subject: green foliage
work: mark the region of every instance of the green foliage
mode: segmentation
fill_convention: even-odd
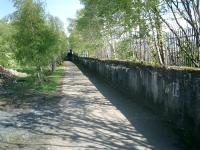
[[[56,62],[60,62],[62,61],[62,57],[64,54],[66,50],[67,45],[67,41],[68,42],[64,32],[63,24],[62,23],[59,19],[59,18],[51,16],[52,15],[48,15],[48,20],[47,22],[49,26],[51,29],[51,30],[54,34],[54,43],[50,48],[48,53],[47,56],[49,59],[49,64],[50,62],[52,69],[51,67],[52,72],[55,68],[54,68],[56,64]]]
[[[64,66],[60,65],[62,66],[58,66],[55,70],[55,72],[49,75],[47,75],[46,80],[49,82],[45,82],[42,84],[38,84],[37,79],[36,77],[31,75],[35,70],[35,68],[34,67],[24,68],[18,68],[18,71],[27,73],[29,76],[21,78],[17,78],[17,83],[19,84],[20,88],[18,87],[14,87],[12,88],[17,88],[16,90],[19,89],[24,92],[24,91],[32,89],[37,91],[42,92],[51,93],[56,91],[57,90],[60,83],[61,77],[63,76],[64,72]],[[16,89],[12,89],[14,90]]]
[[[15,34],[13,36],[17,49],[15,52],[16,59],[23,65],[30,66],[35,66],[37,75],[38,75],[38,79],[42,81],[44,77],[44,73],[43,71],[47,66],[52,65],[52,71],[54,71],[56,62],[59,59],[61,59],[61,56],[65,50],[67,41],[64,32],[61,21],[57,18],[46,14],[42,3],[38,1],[30,0],[19,1],[15,0],[15,5],[17,10],[14,16],[13,24],[16,30]]]
[[[133,51],[130,46],[130,40],[124,40],[122,41],[121,41],[118,43],[119,45],[117,49],[117,58],[121,60],[129,60],[136,61],[136,57]]]
[[[71,20],[71,24],[70,29],[71,34],[69,40],[71,47],[77,50],[78,54],[86,50],[93,54],[99,54],[98,51],[102,51],[106,52],[108,48],[116,56],[113,58],[120,57],[126,59],[131,59],[131,60],[135,59],[133,54],[130,50],[125,48],[124,37],[126,35],[125,40],[129,39],[133,31],[135,31],[139,29],[139,33],[137,38],[141,38],[149,34],[149,32],[152,29],[148,26],[149,22],[146,18],[147,18],[146,11],[150,11],[152,5],[153,7],[153,2],[150,4],[141,0],[131,1],[133,0],[111,0],[113,1],[107,0],[81,0],[85,7],[84,9],[79,12],[78,16],[75,20]],[[119,47],[115,47],[114,44],[117,41]]]
[[[7,67],[10,66],[14,64],[14,54],[13,49],[14,51],[14,45],[11,38],[12,34],[14,31],[14,30],[11,25],[11,24],[5,22],[1,20],[0,21],[0,65]]]
[[[48,62],[46,62],[45,58],[48,53],[49,47],[54,44],[54,33],[50,30],[49,26],[45,24],[45,14],[40,3],[34,3],[33,0],[28,0],[23,3],[22,3],[18,9],[15,20],[14,21],[14,25],[17,31],[14,37],[17,48],[18,48],[16,52],[16,57],[22,64],[31,65],[35,65],[38,67],[47,65]]]
[[[98,19],[93,14],[93,10],[91,9],[87,9],[89,10],[83,9],[85,10],[81,10],[78,15],[78,19],[72,20],[69,28],[69,31],[71,31],[71,34],[69,38],[70,48],[74,49],[76,53],[82,53],[86,50],[89,54],[90,52],[90,56],[94,56],[96,50],[97,50],[101,47],[102,47],[103,40],[102,39],[102,34],[100,33],[101,29],[100,29],[101,27]]]

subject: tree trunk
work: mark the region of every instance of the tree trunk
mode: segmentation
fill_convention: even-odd
[[[40,65],[38,68],[37,66],[37,78],[39,83],[42,84],[43,84],[44,80],[44,74],[43,69]]]
[[[154,18],[155,16],[154,20],[155,18],[156,35],[158,46],[158,50],[157,50],[159,58],[159,61],[161,65],[165,65],[165,59],[164,52],[163,41],[162,37],[163,39],[162,31],[162,27],[161,23],[162,24],[160,19],[160,15],[159,8],[156,7],[155,10],[155,14]]]
[[[55,59],[52,59],[51,66],[51,72],[53,73],[54,72],[56,67],[56,63]]]

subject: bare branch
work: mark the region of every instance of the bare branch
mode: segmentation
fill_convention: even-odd
[[[177,24],[180,28],[184,34],[186,38],[187,41],[189,41],[187,34],[183,28],[178,21],[178,20],[176,16],[173,8],[172,5],[171,5],[167,2],[168,7],[171,9],[172,13]]]
[[[178,41],[178,44],[182,51],[183,49],[184,52],[187,56],[192,62],[196,67],[199,67],[198,61],[197,63],[196,61],[193,57],[193,55],[191,55],[187,52],[183,46],[182,47],[181,41],[178,35],[175,30],[173,30],[167,21],[160,15],[160,19],[165,23],[170,30],[175,36]]]

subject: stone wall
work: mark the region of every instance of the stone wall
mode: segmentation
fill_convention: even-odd
[[[200,142],[200,69],[184,68],[185,69],[159,67],[126,62],[116,61],[105,61],[87,58],[77,58],[80,63],[85,67],[94,73],[100,76],[104,79],[109,82],[123,92],[127,94],[131,97],[133,101],[136,101],[147,106],[155,112],[162,115],[165,119],[173,122],[178,129],[184,129],[184,132],[190,135]]]

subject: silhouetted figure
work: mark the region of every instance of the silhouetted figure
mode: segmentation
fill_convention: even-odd
[[[67,60],[72,61],[73,56],[72,49],[70,49],[70,50],[67,54]]]

